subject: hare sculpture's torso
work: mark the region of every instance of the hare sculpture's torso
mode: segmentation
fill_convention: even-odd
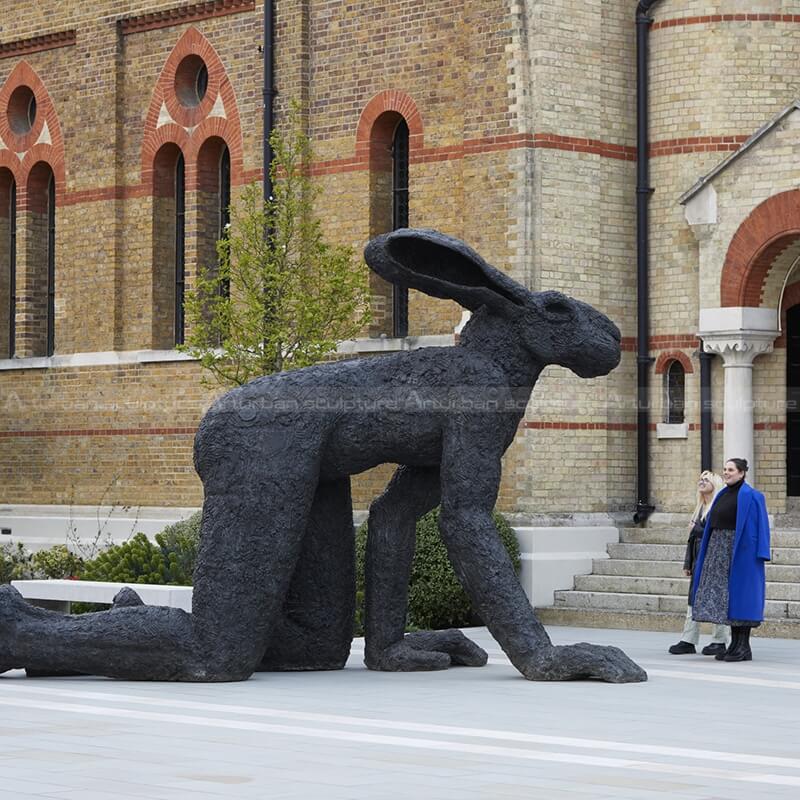
[[[320,454],[319,480],[332,480],[349,476],[384,463],[429,467],[440,464],[443,433],[448,427],[481,420],[481,427],[505,450],[512,441],[539,369],[532,369],[524,385],[511,390],[505,370],[486,355],[461,347],[432,347],[410,352],[331,363],[263,377],[232,391],[215,403],[204,419],[197,437],[198,469],[202,473],[202,463],[218,434],[220,446],[230,446],[231,429],[267,440],[267,448],[274,458],[290,457],[312,450]]]

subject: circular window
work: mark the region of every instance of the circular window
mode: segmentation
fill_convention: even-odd
[[[182,105],[189,108],[197,107],[203,99],[206,93],[208,85],[208,69],[202,58],[194,54],[185,57],[178,66],[175,78],[175,94]]]
[[[37,107],[35,95],[28,86],[19,86],[12,93],[9,99],[7,112],[9,125],[13,133],[20,135],[25,135],[32,129],[36,119]]]

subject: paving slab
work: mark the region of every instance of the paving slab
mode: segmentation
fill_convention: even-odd
[[[394,800],[493,798],[688,800],[796,798],[800,792],[800,640],[753,639],[754,662],[731,665],[701,656],[670,656],[666,651],[678,634],[596,629],[550,628],[556,644],[584,641],[619,645],[649,671],[648,683],[618,686],[595,682],[531,683],[519,675],[484,628],[465,631],[491,653],[484,669],[455,668],[437,673],[371,673],[362,665],[363,641],[357,640],[345,671],[257,674],[247,682],[226,684],[168,684],[114,681],[98,678],[27,679],[19,670],[0,676],[0,796],[5,800],[78,800],[144,798],[148,800],[256,800]]]

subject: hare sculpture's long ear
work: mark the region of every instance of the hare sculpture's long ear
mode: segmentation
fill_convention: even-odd
[[[529,292],[486,262],[473,250],[460,240],[430,229],[409,229],[405,228],[375,237],[366,245],[365,260],[371,269],[386,280],[401,287],[413,288],[435,297],[454,300],[464,307],[473,311],[484,305],[500,314],[509,315],[523,307]]]

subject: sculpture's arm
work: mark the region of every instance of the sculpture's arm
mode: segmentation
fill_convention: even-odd
[[[491,518],[499,487],[502,453],[496,432],[499,422],[494,423],[474,415],[459,420],[447,430],[443,444],[442,464],[442,509],[440,517],[441,532],[455,570],[478,612],[515,667],[527,678],[533,680],[564,680],[593,677],[612,682],[646,681],[646,674],[619,649],[587,644],[555,647],[537,618],[520,584]]]
[[[365,564],[365,663],[371,669],[390,671],[409,671],[443,669],[454,663],[481,667],[487,660],[486,653],[456,630],[405,634],[409,582],[415,546],[416,521],[438,504],[440,495],[439,467],[422,467],[400,466],[385,491],[371,506]]]
[[[442,486],[440,529],[452,564],[474,607],[516,667],[522,671],[535,652],[552,646],[548,635],[536,618],[515,573],[513,565],[497,532],[492,517],[501,475],[501,453],[495,426],[481,415],[464,415],[450,425],[445,434],[441,464]]]
[[[417,468],[400,465],[385,491],[371,504],[368,522],[368,536],[365,558],[365,661],[368,667],[378,669],[383,668],[387,649],[403,639],[405,629],[409,581],[415,546],[416,520],[434,507],[439,501],[439,472],[437,468]],[[432,659],[431,667],[435,666],[436,659]],[[443,666],[447,666],[450,661],[444,660]]]

